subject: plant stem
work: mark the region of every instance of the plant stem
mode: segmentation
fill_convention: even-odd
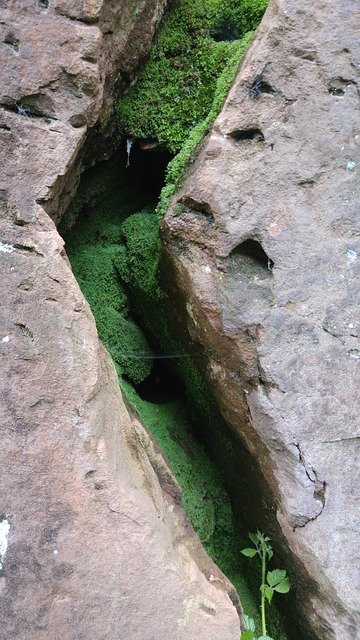
[[[265,636],[267,635],[266,630],[265,606],[265,586],[266,564],[266,550],[263,550],[261,558],[262,560],[262,578],[261,601],[261,608],[262,630],[262,635]]]

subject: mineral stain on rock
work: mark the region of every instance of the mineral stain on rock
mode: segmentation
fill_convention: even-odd
[[[10,529],[10,523],[6,517],[0,517],[0,575],[3,570],[4,566],[4,559],[7,551]]]

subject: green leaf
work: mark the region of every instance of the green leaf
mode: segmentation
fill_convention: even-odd
[[[290,589],[290,582],[288,577],[285,577],[282,581],[275,586],[274,587],[275,591],[279,592],[280,593],[288,593]]]
[[[256,545],[258,544],[259,540],[258,536],[256,534],[248,532],[250,533],[248,534],[251,541]]]
[[[286,577],[286,571],[284,570],[276,569],[272,571],[267,573],[267,578],[268,584],[272,587],[283,581]]]
[[[264,591],[265,596],[269,603],[271,603],[273,597],[274,591],[272,588],[266,585]]]
[[[254,619],[245,614],[244,617],[244,622],[246,630],[250,630],[254,632],[255,632],[255,623]]]
[[[261,533],[258,529],[256,535],[257,537],[260,542],[264,542],[264,535],[265,534]]]
[[[274,640],[268,636],[262,636],[257,639],[259,640]]]
[[[241,640],[255,640],[254,632],[253,631],[248,629],[248,630],[243,631],[241,635]]]
[[[251,558],[255,556],[257,552],[257,550],[253,548],[246,548],[242,550],[241,549],[241,553],[247,557]]]
[[[269,561],[273,556],[273,553],[272,548],[269,544],[267,550],[268,557]]]

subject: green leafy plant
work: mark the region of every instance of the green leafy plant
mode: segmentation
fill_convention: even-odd
[[[266,622],[266,601],[270,604],[273,598],[274,592],[286,594],[290,588],[290,581],[285,570],[277,569],[266,572],[267,564],[273,556],[273,551],[270,542],[270,538],[266,536],[258,530],[256,533],[249,533],[249,537],[254,546],[242,549],[241,553],[247,557],[252,558],[256,556],[260,557],[261,567],[261,584],[260,588],[261,596],[261,611],[262,635],[256,638],[255,630],[255,624],[253,619],[246,616],[244,620],[246,629],[241,636],[242,640],[273,640],[267,635]]]

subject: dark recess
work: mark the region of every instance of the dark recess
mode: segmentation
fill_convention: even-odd
[[[4,40],[4,43],[10,46],[16,51],[20,50],[19,49],[19,41],[15,36],[13,33],[8,33],[10,34],[7,34]]]
[[[248,239],[239,245],[231,252],[230,257],[241,256],[250,258],[257,264],[268,270],[273,270],[274,262],[268,256],[258,241],[252,239]]]
[[[136,386],[136,389],[139,395],[142,399],[152,403],[159,404],[165,403],[173,400],[184,399],[185,397],[185,388],[180,380],[165,363],[159,358],[154,361],[151,373],[144,381]]]
[[[233,24],[224,22],[220,24],[214,28],[210,30],[210,35],[216,42],[225,41],[233,41],[239,39],[239,34],[237,28]]]
[[[136,186],[138,195],[146,195],[149,202],[153,201],[157,202],[160,192],[164,184],[164,178],[167,165],[173,156],[168,152],[163,150],[159,147],[151,150],[141,150],[139,143],[135,141],[130,151],[129,164],[127,168],[127,178]]]
[[[259,128],[251,128],[250,129],[240,130],[235,130],[230,133],[229,136],[237,141],[264,141],[264,136]]]
[[[205,218],[209,221],[214,221],[214,217],[213,213],[209,204],[204,202],[199,202],[191,197],[185,196],[179,200],[178,204],[182,205],[187,212],[199,215]]]

